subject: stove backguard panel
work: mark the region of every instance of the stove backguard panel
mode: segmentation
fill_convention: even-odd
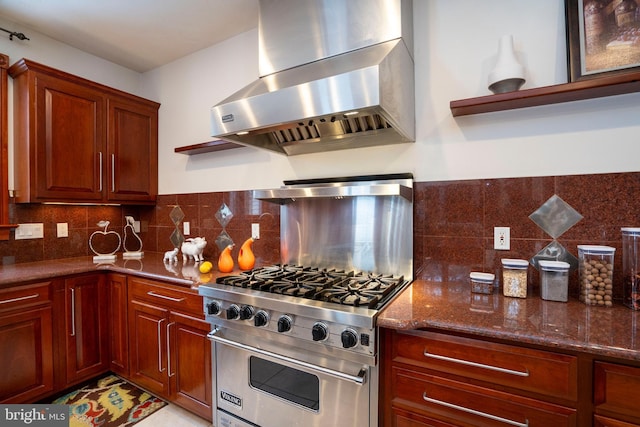
[[[289,188],[298,194],[312,194],[312,197],[294,197],[276,200],[281,204],[281,262],[287,264],[340,269],[403,276],[407,280],[413,280],[413,204],[412,181],[409,175],[395,176],[391,179],[384,179],[385,176],[376,176],[369,180],[359,177],[359,181],[334,182],[330,184],[316,183],[308,187],[304,184],[286,185],[283,189]],[[334,191],[339,196],[331,196]]]

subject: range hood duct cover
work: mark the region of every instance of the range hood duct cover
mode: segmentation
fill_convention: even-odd
[[[225,140],[289,155],[410,142],[415,141],[414,81],[412,13],[412,0],[260,0],[259,45],[261,78],[211,108],[212,135]]]

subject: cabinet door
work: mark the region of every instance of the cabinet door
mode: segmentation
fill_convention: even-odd
[[[24,311],[13,312],[10,314],[0,315],[0,378],[0,403],[26,403],[31,402],[40,395],[53,390],[53,355],[52,332],[52,310],[50,306]]]
[[[157,105],[150,105],[146,102],[130,99],[124,98],[109,98],[108,103],[108,148],[109,154],[107,170],[107,192],[109,201],[127,201],[152,202],[156,199],[158,174],[157,165],[157,138],[158,116]]]
[[[128,327],[127,296],[127,279],[125,275],[117,274],[109,274],[107,280],[108,280],[109,300],[109,314],[108,318],[109,324],[110,348],[110,367],[113,372],[128,377],[129,373]]]
[[[164,397],[169,397],[169,381],[167,373],[168,356],[167,351],[168,310],[140,302],[136,300],[131,300],[129,305],[130,373],[131,380],[140,386]]]
[[[640,395],[640,367],[630,366],[614,363],[610,363],[599,361],[594,362],[594,398],[595,412],[600,415],[616,418],[627,419],[631,422],[640,424],[640,412],[638,409],[638,401],[633,397]]]
[[[104,151],[106,138],[105,119],[105,99],[101,93],[90,88],[61,79],[45,75],[37,74],[36,81],[36,141],[35,152],[29,157],[32,185],[37,187],[30,190],[36,193],[38,200],[68,200],[99,201],[103,199],[102,191],[105,184],[103,177],[103,163],[107,155]]]
[[[93,274],[72,278],[66,280],[65,292],[67,311],[66,344],[67,370],[67,384],[75,383],[106,371],[109,367],[108,348],[108,335],[106,331],[107,317],[107,299],[103,274]]]
[[[172,399],[178,404],[208,419],[212,418],[211,347],[211,343],[206,336],[210,329],[209,323],[200,319],[173,312],[169,316],[168,330],[169,350],[170,357],[168,374],[170,379]]]

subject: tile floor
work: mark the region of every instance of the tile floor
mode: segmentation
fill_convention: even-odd
[[[136,427],[210,427],[213,425],[208,421],[203,419],[175,405],[169,404],[138,423],[135,424]]]

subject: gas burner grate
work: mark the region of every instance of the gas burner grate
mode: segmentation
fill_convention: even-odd
[[[406,283],[403,276],[397,277],[389,275],[338,270],[298,266],[294,265],[274,265],[243,272],[238,275],[218,277],[215,283],[258,290],[278,294],[358,307],[379,308],[394,294],[402,288]]]

